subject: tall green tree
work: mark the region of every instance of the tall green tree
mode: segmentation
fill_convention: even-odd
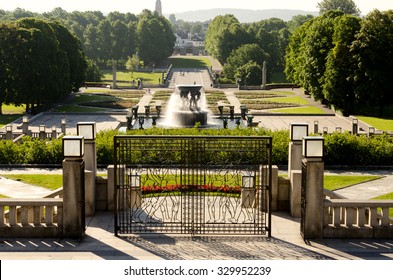
[[[157,63],[162,60],[170,56],[173,52],[175,41],[175,37],[171,25],[167,19],[159,15],[148,10],[144,10],[142,14],[140,15],[139,20],[137,27],[138,43],[138,51],[140,59],[144,61],[145,65],[153,63]]]
[[[223,70],[226,78],[229,79],[236,80],[240,78],[243,82],[247,81],[247,84],[260,85],[262,81],[261,67],[264,61],[268,60],[268,55],[256,44],[245,44],[232,51],[232,52],[228,58]],[[257,73],[251,72],[255,70],[257,69]]]
[[[323,89],[326,67],[326,60],[329,52],[334,46],[332,40],[336,18],[340,17],[344,14],[339,11],[330,11],[308,22],[298,29],[299,31],[294,33],[294,38],[291,39],[288,52],[287,59],[286,73],[288,74],[288,78],[309,90],[317,100],[324,100]]]
[[[348,14],[358,16],[360,15],[360,11],[354,1],[350,0],[322,0],[319,4],[318,2],[317,8],[319,8],[320,14],[322,14],[326,12],[334,10],[338,10],[346,14]]]
[[[242,27],[239,21],[232,15],[216,16],[209,25],[206,35],[205,40],[205,49],[214,57],[224,64],[231,52],[233,50],[240,46],[240,45],[250,43],[251,41]]]
[[[99,23],[97,27],[98,43],[98,55],[99,59],[105,64],[107,62],[113,58],[111,56],[112,52],[113,39],[112,32],[112,26],[109,20],[105,19]]]
[[[68,73],[69,81],[65,81],[63,88],[65,92],[63,97],[71,91],[78,91],[84,82],[87,65],[84,54],[82,51],[81,41],[63,25],[55,21],[49,21],[33,18],[23,19],[17,22],[18,26],[29,28],[36,28],[42,31],[47,36],[57,42],[59,51],[63,53],[61,56],[66,56],[68,69],[62,70]],[[59,64],[55,66],[60,69],[60,68],[65,66],[59,60]]]
[[[315,19],[311,19],[296,29],[290,38],[286,53],[285,60],[285,72],[287,79],[298,85],[305,87],[307,86],[308,73],[306,73],[305,66],[308,59],[305,52],[307,45],[306,39],[308,35],[308,31],[312,26]]]
[[[356,36],[360,29],[361,21],[359,17],[344,15],[336,20],[333,37],[333,46],[327,57],[325,76],[323,88],[324,94],[324,98],[337,107],[342,110],[345,115],[354,114],[354,105],[356,101],[355,94],[354,74],[357,68],[357,64],[351,50],[351,44],[355,41]]]
[[[363,104],[373,105],[375,104],[379,106],[379,112],[382,116],[385,106],[393,105],[393,96],[392,92],[393,80],[393,10],[382,12],[374,9],[363,21],[362,25],[352,49],[355,56],[358,67],[355,78],[357,91],[356,92],[358,97]]]

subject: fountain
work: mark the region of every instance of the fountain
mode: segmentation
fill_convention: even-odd
[[[168,103],[166,114],[166,118],[164,122],[166,126],[175,127],[192,127],[198,123],[202,126],[206,126],[208,123],[208,116],[209,112],[207,109],[205,94],[201,85],[178,85],[175,90],[170,99]]]
[[[145,106],[145,110],[144,115],[138,115],[138,106],[133,106],[131,113],[127,118],[127,130],[134,129],[138,129],[138,124],[140,129],[152,127],[178,128],[187,127],[195,127],[198,123],[198,127],[203,128],[233,128],[243,126],[243,122],[241,116],[234,118],[234,106],[230,106],[230,116],[224,116],[223,111],[223,105],[217,107],[220,111],[220,116],[214,118],[208,108],[205,93],[202,85],[193,84],[191,85],[184,84],[186,85],[177,85],[168,102],[164,116],[161,116],[161,106],[156,106],[157,115],[151,115],[150,106]]]

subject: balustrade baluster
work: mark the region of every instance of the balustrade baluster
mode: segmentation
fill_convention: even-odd
[[[41,206],[34,206],[34,210],[33,208],[34,214],[34,218],[33,220],[34,226],[40,226],[41,224]]]
[[[63,208],[62,206],[58,206],[57,209],[57,223],[58,227],[62,227],[63,225]]]
[[[360,227],[364,227],[366,220],[366,213],[365,208],[358,208],[357,215],[357,225]]]
[[[4,218],[4,207],[2,206],[0,206],[0,227],[3,227],[5,225],[4,220],[5,216]]]
[[[45,209],[45,220],[46,226],[53,226],[53,207],[51,206],[46,206]]]
[[[371,227],[378,226],[379,224],[378,218],[377,216],[378,212],[377,214],[377,208],[371,208],[370,206],[369,217],[369,224]]]
[[[352,227],[354,222],[354,208],[348,207],[346,207],[345,210],[345,225],[348,227]]]
[[[341,207],[334,207],[333,214],[333,223],[334,227],[340,227],[341,221],[340,212],[341,214]]]
[[[9,209],[9,222],[10,226],[16,226],[17,224],[17,218],[16,214],[17,216],[16,206],[10,206]]]
[[[381,224],[382,226],[386,226],[390,225],[389,212],[389,207],[382,207],[382,217]]]
[[[20,210],[20,214],[22,227],[23,226],[28,226],[29,224],[29,215],[28,210],[29,212],[28,206],[22,206]]]

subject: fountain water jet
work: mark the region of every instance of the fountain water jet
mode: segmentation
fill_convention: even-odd
[[[202,85],[177,85],[175,90],[172,94],[167,106],[166,117],[164,123],[165,126],[174,127],[193,127],[196,123],[200,123],[201,126],[206,126],[209,121],[209,112],[207,109],[207,104],[205,94]]]

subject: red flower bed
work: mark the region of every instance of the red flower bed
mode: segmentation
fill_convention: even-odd
[[[236,194],[240,194],[241,188],[240,186],[229,186],[225,185],[225,186],[204,185],[200,186],[196,185],[168,185],[166,186],[142,186],[142,193],[145,194],[161,193],[176,192],[188,192],[192,191],[201,192],[212,192],[221,193]]]

